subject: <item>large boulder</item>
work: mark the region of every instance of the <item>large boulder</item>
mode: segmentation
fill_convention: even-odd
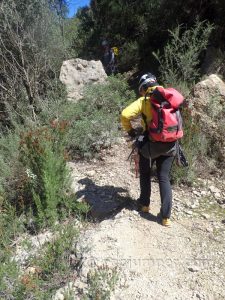
[[[97,61],[91,60],[92,61],[83,60],[78,58],[69,60],[63,62],[60,73],[60,81],[66,85],[68,96],[68,100],[77,101],[83,97],[84,87],[86,85],[100,83],[104,82],[106,80],[107,76],[102,65],[101,61]]]
[[[194,108],[193,112],[197,114],[203,114],[203,113],[207,115],[208,119],[213,119],[213,117],[223,112],[225,104],[225,84],[217,75],[213,74],[209,76],[204,80],[196,84],[193,89],[192,97],[191,102]]]
[[[225,134],[224,136],[225,128],[225,84],[216,74],[212,74],[204,80],[200,82],[195,85],[193,91],[192,96],[189,100],[189,103],[194,122],[198,123],[201,131],[206,137],[209,145],[211,154],[213,155],[220,167],[225,166]]]

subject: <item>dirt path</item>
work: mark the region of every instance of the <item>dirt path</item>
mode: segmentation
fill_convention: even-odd
[[[87,201],[92,207],[93,216],[101,220],[81,236],[79,247],[86,250],[83,259],[81,277],[85,283],[88,272],[95,267],[106,265],[110,268],[116,267],[119,277],[115,292],[110,299],[130,300],[135,299],[180,299],[225,299],[225,239],[223,219],[221,215],[211,212],[207,214],[202,213],[202,207],[201,197],[195,198],[192,190],[174,189],[173,224],[172,228],[165,228],[159,224],[157,217],[160,207],[160,202],[157,182],[153,182],[151,204],[151,214],[139,214],[135,208],[135,201],[138,197],[139,189],[138,180],[130,170],[129,162],[126,160],[129,153],[126,142],[122,140],[121,145],[116,145],[104,155],[104,160],[100,163],[94,161],[88,165],[84,163],[70,164],[73,171],[73,187],[81,201]]]

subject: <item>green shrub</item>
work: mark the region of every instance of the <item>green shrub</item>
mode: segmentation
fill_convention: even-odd
[[[76,242],[79,234],[78,229],[72,223],[68,224],[58,225],[53,228],[54,237],[50,242],[46,242],[38,252],[29,258],[25,265],[33,268],[36,271],[32,273],[27,272],[20,268],[16,261],[12,259],[13,247],[1,248],[1,252],[0,261],[1,265],[0,272],[0,298],[3,299],[50,299],[54,295],[56,290],[62,287],[62,283],[65,283],[74,279],[74,270],[78,269],[80,265],[80,259],[76,252]],[[28,239],[25,243],[29,243]]]
[[[64,118],[69,120],[70,124],[68,140],[68,147],[72,153],[80,156],[89,158],[95,155],[99,155],[101,149],[109,146],[114,143],[119,134],[119,121],[120,112],[122,109],[130,99],[134,98],[134,93],[129,91],[128,85],[121,75],[110,77],[106,83],[97,85],[93,85],[88,88],[85,93],[84,98],[75,104],[72,103],[65,105],[63,114]]]
[[[81,121],[76,121],[71,130],[70,133],[71,138],[70,145],[71,152],[78,155],[86,158],[90,158],[94,156],[100,156],[100,150],[106,147],[110,147],[113,142],[115,142],[116,138],[118,135],[118,125],[115,119],[115,115],[108,115],[106,120],[106,115],[101,111],[96,111],[91,114],[90,117],[84,117]]]
[[[41,127],[21,134],[20,149],[20,159],[24,166],[26,174],[25,175],[24,193],[30,197],[30,206],[37,215],[38,218],[41,223],[48,221],[51,223],[57,219],[60,212],[60,206],[64,207],[67,200],[66,192],[69,187],[69,173],[66,164],[66,155],[64,144],[65,133],[68,125],[66,121],[53,121],[50,126]]]
[[[138,64],[140,59],[139,56],[139,46],[137,41],[132,41],[134,42],[129,42],[125,43],[120,51],[120,53],[118,59],[118,67],[120,71],[126,71],[135,68]]]
[[[17,132],[8,131],[8,133],[4,135],[1,136],[0,141],[0,166],[1,170],[0,181],[0,195],[5,192],[5,187],[8,186],[8,178],[13,176],[19,164],[18,162],[19,150],[18,151],[19,145],[19,140],[20,140],[19,136]]]
[[[41,277],[46,281],[47,277],[51,280],[52,276],[57,273],[62,275],[64,277],[66,276],[66,272],[69,272],[71,267],[69,255],[75,250],[75,243],[78,236],[78,231],[73,225],[67,224],[68,225],[60,226],[56,227],[55,238],[51,242],[46,244],[41,251],[41,253],[31,260],[30,264],[38,266],[41,269],[42,273]]]
[[[164,83],[169,84],[175,86],[180,82],[193,83],[199,76],[199,71],[200,55],[207,45],[210,34],[213,30],[213,26],[205,21],[201,21],[197,20],[195,24],[192,28],[186,30],[180,24],[173,31],[169,30],[171,38],[168,42],[164,48],[164,54],[162,55],[158,52],[153,54],[159,62],[160,66],[159,71],[160,69],[161,78]]]
[[[21,288],[20,282],[18,280],[20,269],[16,262],[12,259],[12,255],[14,252],[14,243],[11,243],[20,237],[25,231],[24,225],[21,219],[17,217],[15,208],[9,205],[4,201],[3,206],[0,210],[1,210],[0,217],[0,264],[1,265],[0,272],[0,299],[22,299],[23,294]],[[13,297],[18,292],[21,298]]]
[[[198,124],[194,122],[189,108],[184,108],[182,111],[183,122],[184,128],[184,136],[181,140],[180,143],[182,147],[189,164],[189,167],[181,167],[176,165],[178,164],[173,164],[173,169],[171,173],[172,177],[172,181],[178,184],[181,182],[191,186],[202,167],[203,163],[205,163],[207,155],[208,143],[207,139],[202,133]]]
[[[88,273],[88,291],[84,297],[83,298],[84,300],[89,299],[94,299],[109,300],[112,292],[113,292],[118,281],[119,277],[117,268],[110,268],[106,265],[97,268],[93,270]]]
[[[1,264],[0,273],[0,299],[26,299],[22,297],[24,296],[24,289],[22,285],[18,279],[19,275],[19,268],[15,261],[12,261],[10,256],[6,257],[4,254],[4,260],[0,259]]]

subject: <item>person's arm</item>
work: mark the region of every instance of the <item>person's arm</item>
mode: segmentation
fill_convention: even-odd
[[[127,131],[129,133],[130,131],[132,135],[133,130],[131,129],[133,129],[131,124],[131,120],[140,115],[142,111],[141,98],[139,98],[139,99],[135,101],[128,106],[122,111],[121,116],[121,122],[123,129]]]
[[[109,64],[112,64],[114,61],[114,53],[112,49],[110,49],[110,59]]]

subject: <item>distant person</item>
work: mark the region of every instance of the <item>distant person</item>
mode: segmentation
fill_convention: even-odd
[[[136,138],[136,132],[130,121],[138,116],[142,116],[142,125],[143,129],[142,138],[144,138],[140,140],[139,155],[140,191],[140,195],[138,202],[141,211],[146,213],[150,211],[151,181],[151,169],[154,162],[156,163],[157,175],[159,183],[161,206],[160,213],[162,220],[162,225],[167,226],[171,225],[170,216],[171,218],[172,200],[172,191],[169,177],[172,165],[177,152],[177,145],[176,141],[164,142],[152,140],[149,133],[151,121],[155,118],[153,116],[159,117],[152,103],[150,100],[153,94],[155,95],[167,90],[158,84],[156,77],[152,73],[147,73],[140,78],[139,85],[139,93],[142,96],[132,103],[123,110],[121,116],[121,122],[123,127],[131,138]],[[168,135],[177,133],[181,135],[179,138],[183,135],[183,131],[179,129],[179,124],[176,126],[171,126],[171,131],[168,130]],[[176,91],[174,92],[182,102],[183,96]],[[160,93],[159,97],[162,104],[166,102]],[[154,128],[152,132],[156,135],[159,133],[158,128]],[[147,145],[145,154],[144,152],[142,146]],[[162,121],[161,116],[158,121]]]
[[[101,45],[102,45],[103,50],[103,54],[102,61],[105,71],[107,75],[111,75],[116,73],[116,69],[115,56],[113,49],[110,47],[109,43],[105,40],[103,40]]]

